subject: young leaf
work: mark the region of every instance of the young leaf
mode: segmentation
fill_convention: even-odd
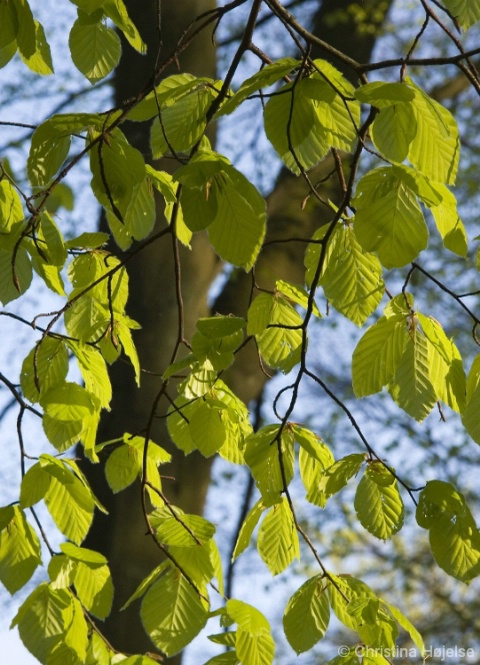
[[[197,85],[191,88],[181,97],[167,105],[163,106],[160,99],[160,113],[153,123],[151,133],[151,147],[153,156],[156,160],[172,149],[176,152],[187,152],[203,135],[206,125],[206,115],[209,108],[216,95],[213,79],[198,79]]]
[[[287,167],[297,174],[303,169],[308,170],[324,158],[331,147],[349,151],[356,137],[356,129],[359,120],[360,106],[356,101],[345,101],[345,96],[352,97],[353,88],[328,61],[314,60],[316,71],[309,77],[299,80],[295,85],[288,84],[282,88],[266,103],[264,118],[266,135]],[[336,91],[341,91],[344,97],[339,96]]]
[[[80,544],[84,539],[90,527],[93,517],[95,502],[92,494],[78,477],[69,471],[62,463],[56,464],[53,457],[44,455],[41,459],[42,468],[51,475],[50,485],[45,495],[45,503],[57,527],[64,535],[75,543]]]
[[[382,317],[372,326],[366,332],[357,344],[352,357],[352,379],[354,392],[357,397],[363,397],[381,391],[383,387],[392,380],[402,357],[407,340],[406,322],[405,317],[398,315],[388,318]]]
[[[115,129],[109,133],[108,138],[100,142],[89,151],[90,159],[90,165],[93,177],[91,183],[92,189],[99,203],[108,210],[117,215],[125,216],[134,196],[135,187],[141,185],[145,178],[146,172],[145,163],[140,152],[130,145],[123,134],[119,129]],[[90,130],[89,134],[92,140],[98,137],[97,131]]]
[[[454,185],[458,168],[460,149],[460,143],[458,129],[455,119],[447,109],[431,98],[411,80],[407,78],[408,83],[415,93],[415,97],[412,103],[416,119],[417,131],[414,139],[411,144],[408,157],[413,166],[433,181]]]
[[[20,636],[25,647],[42,663],[46,663],[48,655],[57,644],[61,643],[72,617],[71,611],[72,597],[67,589],[54,589],[44,582],[34,589],[34,590],[22,604],[12,622],[11,627],[18,626]]]
[[[265,508],[261,500],[259,500],[251,509],[247,515],[241,527],[232,557],[233,562],[249,545],[254,531]]]
[[[247,330],[248,334],[255,334],[261,355],[269,366],[280,369],[287,374],[300,361],[302,349],[303,339],[301,327],[303,320],[287,299],[279,293],[272,295],[265,293],[261,293],[255,298],[248,311],[248,325]]]
[[[26,292],[30,286],[32,279],[32,264],[25,249],[21,245],[16,253],[15,262],[11,251],[0,250],[0,302],[4,305],[18,298]]]
[[[270,627],[268,622],[264,616],[255,608],[239,600],[232,599],[227,601],[226,608],[227,614],[231,621],[237,623],[238,627],[236,633],[236,652],[239,660],[242,665],[271,665],[273,658],[275,645],[270,633]]]
[[[280,438],[280,445],[283,467],[283,474],[279,459],[279,445],[277,440],[279,426],[271,425],[263,428],[248,438],[245,443],[245,461],[251,469],[252,474],[261,493],[263,504],[267,507],[280,503],[282,499],[281,495],[284,490],[284,481],[288,485],[293,478],[294,468],[294,445],[293,438],[289,432],[284,431]]]
[[[445,248],[463,257],[467,254],[468,248],[468,240],[465,227],[459,216],[457,208],[457,202],[452,192],[444,185],[436,182],[435,187],[442,197],[441,203],[429,206],[438,230],[441,236]]]
[[[478,0],[444,0],[444,4],[450,12],[458,21],[462,27],[466,30],[472,25],[480,20],[480,4]]]
[[[307,498],[308,501],[323,508],[330,497],[340,491],[343,487],[347,485],[348,481],[358,473],[365,460],[365,454],[351,454],[337,461],[323,472],[318,474],[318,483],[312,483],[308,491]]]
[[[437,396],[440,399],[457,412],[462,413],[465,406],[465,400],[466,384],[461,355],[452,340],[448,339],[443,329],[435,319],[417,313],[417,318],[428,343],[428,354],[430,371],[429,376]]]
[[[462,417],[462,422],[468,433],[474,441],[480,444],[480,423],[478,416],[480,405],[480,355],[477,355],[473,363],[467,378],[466,389],[466,405]]]
[[[364,475],[360,481],[356,492],[354,505],[359,520],[363,527],[373,535],[381,540],[386,540],[399,531],[403,525],[403,503],[395,482],[387,485],[377,482],[376,473],[367,468]]]
[[[438,565],[450,575],[466,583],[480,575],[480,533],[463,496],[449,483],[435,480],[428,482],[421,494],[416,513],[417,522],[424,528],[429,528],[429,536],[432,553]]]
[[[325,295],[333,307],[360,327],[377,307],[382,298],[384,290],[381,264],[375,255],[367,252],[360,246],[351,227],[347,226],[341,226],[334,233],[329,243],[324,265],[319,283],[323,287]],[[308,246],[305,258],[307,284],[311,284],[319,262],[321,247],[315,243]],[[318,238],[322,230],[314,235],[313,239]]]
[[[15,0],[15,6],[18,23],[18,31],[16,37],[19,52],[22,58],[26,60],[32,57],[36,50],[36,25],[29,5],[27,0]]]
[[[406,337],[406,344],[393,378],[388,385],[388,389],[395,402],[411,416],[420,422],[428,415],[436,401],[437,397],[430,377],[428,351],[428,341],[413,321]]]
[[[244,81],[235,94],[228,99],[221,107],[215,116],[218,117],[231,113],[252,94],[263,88],[267,88],[281,79],[301,63],[301,61],[291,58],[283,58],[275,62],[268,64],[255,74]]]
[[[164,575],[149,588],[142,601],[141,614],[142,621],[147,632],[154,643],[159,649],[169,656],[179,652],[199,633],[206,623],[208,616],[208,605],[205,600],[201,598],[179,571],[170,566]]]
[[[23,393],[26,399],[33,403],[39,402],[41,394],[45,393],[51,388],[65,383],[68,370],[68,354],[66,346],[63,340],[53,337],[45,337],[34,348],[23,361],[20,379]]]
[[[430,528],[429,537],[432,553],[437,564],[450,575],[467,584],[480,575],[480,533],[470,512],[467,507],[465,516],[457,516],[453,518],[446,515],[441,516]]]
[[[105,25],[103,21],[103,10],[89,14],[79,9],[77,18],[71,30],[69,38],[69,45],[73,63],[82,74],[93,84],[106,77],[117,66],[121,53],[121,45],[119,37],[113,29]]]
[[[46,39],[44,28],[38,21],[34,21],[35,35],[35,49],[33,53],[27,57],[22,52],[19,47],[20,55],[23,61],[31,71],[37,74],[44,75],[49,75],[54,73],[50,47]]]
[[[41,565],[41,552],[39,540],[34,530],[26,519],[23,511],[17,506],[0,507],[0,580],[9,592],[13,594],[25,585],[29,580],[38,566]]]
[[[24,219],[23,207],[18,193],[9,180],[4,179],[0,181],[0,232],[3,234],[10,233],[15,226]],[[9,3],[7,7],[12,5]],[[3,3],[0,7],[4,7]]]
[[[376,252],[383,266],[388,269],[403,266],[412,261],[427,246],[428,230],[421,210],[414,192],[403,181],[397,178],[397,172],[387,166],[368,172],[359,182],[354,201],[356,209],[354,228],[357,240],[366,252]]]
[[[264,519],[259,530],[258,537],[258,550],[260,555],[272,574],[276,575],[282,572],[292,563],[294,559],[300,557],[300,551],[297,530],[291,510],[286,497],[282,497],[281,502],[275,505],[269,510]]]
[[[204,518],[197,515],[192,515],[182,514],[176,518],[172,516],[163,521],[156,531],[157,538],[166,545],[181,547],[194,547],[207,542],[212,538],[216,530],[214,526]]]
[[[128,15],[127,9],[123,1],[124,0],[102,0],[101,6],[106,15],[110,18],[119,30],[121,30],[131,46],[138,52],[142,54],[146,54],[146,45],[143,41],[136,27]]]
[[[303,584],[290,599],[284,612],[283,623],[286,637],[297,655],[311,649],[324,635],[328,626],[330,614],[330,607],[328,598],[321,575],[317,575]]]

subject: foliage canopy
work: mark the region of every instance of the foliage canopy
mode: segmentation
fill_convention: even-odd
[[[260,496],[241,524],[233,556],[238,558],[249,547],[258,524],[257,549],[272,575],[279,575],[309,548],[319,570],[295,591],[285,609],[282,628],[296,654],[310,650],[324,637],[332,614],[367,648],[379,649],[375,656],[353,649],[330,663],[387,663],[381,649],[393,649],[401,628],[423,654],[423,638],[400,610],[360,580],[326,568],[313,541],[300,522],[289,487],[297,472],[304,486],[306,501],[321,509],[348,484],[356,485],[354,507],[360,526],[382,542],[395,536],[405,524],[404,499],[415,504],[418,527],[428,530],[432,556],[440,569],[465,584],[480,575],[480,533],[462,492],[450,483],[435,478],[416,489],[366,439],[349,409],[337,398],[365,449],[336,459],[331,448],[309,426],[290,421],[301,384],[311,380],[332,395],[306,353],[311,326],[328,326],[325,302],[364,331],[350,361],[353,390],[359,400],[386,389],[397,406],[419,423],[440,403],[457,413],[468,435],[480,445],[480,354],[466,372],[459,348],[436,319],[415,307],[413,275],[419,271],[468,313],[473,327],[471,346],[475,349],[479,319],[459,295],[417,263],[429,242],[429,227],[435,226],[447,261],[449,252],[465,258],[470,249],[453,190],[460,161],[460,135],[455,116],[417,83],[409,68],[457,66],[478,94],[480,80],[472,58],[452,32],[457,23],[464,32],[480,20],[480,2],[453,0],[424,3],[425,23],[410,49],[393,60],[361,64],[323,44],[324,58],[310,58],[309,47],[317,41],[277,0],[252,1],[243,37],[223,80],[180,73],[161,79],[164,69],[187,48],[197,29],[195,22],[154,74],[153,80],[122,106],[99,113],[54,114],[32,132],[25,173],[14,173],[6,159],[0,163],[0,298],[6,315],[35,328],[39,339],[23,361],[20,378],[0,376],[18,404],[22,479],[16,503],[0,508],[0,581],[12,595],[24,587],[40,565],[47,565],[48,579],[32,590],[12,621],[29,651],[44,665],[144,664],[154,661],[148,655],[121,655],[102,636],[100,621],[110,613],[114,591],[106,557],[82,546],[96,511],[104,511],[77,462],[68,453],[78,443],[92,464],[104,450],[111,450],[104,472],[112,492],[118,493],[140,479],[146,528],[165,559],[143,581],[126,605],[140,599],[141,622],[156,648],[170,657],[187,646],[207,623],[218,620],[225,631],[209,636],[220,651],[208,664],[270,665],[276,648],[268,620],[258,609],[238,599],[225,597],[221,559],[212,522],[173,506],[163,488],[161,469],[171,454],[151,439],[151,426],[103,443],[96,438],[101,415],[113,398],[108,366],[127,359],[139,385],[143,373],[135,345],[135,331],[142,325],[128,316],[128,262],[154,242],[190,247],[193,235],[204,231],[222,262],[253,274],[249,306],[245,318],[226,314],[200,318],[191,340],[183,337],[181,297],[177,342],[169,365],[163,368],[151,420],[161,399],[169,403],[167,426],[171,440],[183,454],[220,455],[231,464],[249,467]],[[272,290],[255,280],[255,267],[267,242],[267,205],[260,191],[228,158],[213,149],[206,133],[211,124],[261,97],[265,135],[286,168],[309,184],[311,202],[329,214],[312,237],[300,239],[305,245],[305,281],[299,285],[276,276]],[[93,86],[114,71],[121,54],[120,34],[141,54],[146,47],[121,0],[71,0],[79,9],[68,40],[73,64]],[[283,414],[255,431],[248,408],[227,384],[228,371],[245,345],[257,345],[259,366],[289,375],[291,398]],[[26,0],[0,2],[0,64],[5,68],[17,52],[27,68],[42,77],[54,72],[43,26],[34,18]],[[70,200],[66,183],[81,160],[89,161],[92,192],[105,213],[110,231],[65,237],[55,211]],[[300,56],[271,61],[253,42],[259,12],[285,25],[303,44]],[[6,306],[27,294],[35,275],[64,302],[43,327],[27,321]],[[458,50],[455,55],[423,60],[414,56],[427,22],[437,22]],[[41,453],[30,459],[24,445],[21,423],[26,410],[41,418],[46,441]],[[313,181],[316,165],[333,156],[339,200],[324,199]],[[59,531],[68,540],[54,552],[39,527],[34,507],[43,501]],[[121,127],[126,121],[151,125],[149,159],[129,143]],[[232,89],[232,80],[247,49],[258,56],[258,71]],[[205,31],[245,3],[235,2],[206,14],[200,26]],[[349,79],[328,61],[332,54],[344,63]],[[68,379],[70,364],[77,364],[82,383]],[[177,163],[171,173],[158,167],[165,156]],[[39,537],[45,538],[49,562],[43,556]],[[180,261],[175,257],[177,282],[181,291]],[[106,246],[111,235],[119,252]]]

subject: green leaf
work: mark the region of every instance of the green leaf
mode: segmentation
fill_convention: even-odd
[[[225,646],[234,647],[236,640],[236,631],[229,631],[227,632],[223,632],[219,634],[213,635],[208,635],[208,639],[215,643],[220,644]]]
[[[23,511],[17,506],[0,507],[0,580],[10,594],[14,594],[28,582],[36,569],[41,563],[41,552],[39,540],[34,530],[26,519]]]
[[[104,0],[101,5],[104,12],[123,33],[130,45],[141,54],[145,54],[147,49],[146,45],[143,41],[136,27],[128,15],[127,9],[123,1],[124,0]]]
[[[240,665],[240,662],[235,651],[228,651],[213,657],[206,662],[205,665]]]
[[[406,337],[406,342],[403,353],[399,361],[394,375],[388,385],[388,389],[395,402],[410,415],[418,421],[422,421],[430,412],[437,399],[435,391],[430,378],[428,350],[428,341],[418,328],[413,318],[410,322],[410,328]]]
[[[50,485],[45,495],[45,503],[57,527],[64,535],[75,543],[80,544],[84,539],[91,525],[95,503],[92,493],[77,476],[72,473],[62,464],[56,465],[50,456],[42,456],[43,461],[42,468],[51,475]]]
[[[18,25],[18,32],[16,38],[18,49],[23,60],[27,60],[34,55],[37,47],[36,36],[36,24],[27,0],[15,0],[15,7],[17,15]]]
[[[275,646],[274,640],[269,633],[265,633],[258,635],[254,635],[239,628],[236,632],[236,653],[239,660],[242,665],[271,665],[274,656]]]
[[[0,3],[0,23],[1,27],[0,36],[0,48],[2,49],[15,42],[18,33],[19,27],[15,4],[12,1],[7,3]]]
[[[257,547],[260,555],[272,574],[276,575],[282,572],[292,563],[295,558],[300,558],[300,551],[297,531],[292,512],[287,500],[283,495],[281,502],[273,506],[267,513],[259,530]]]
[[[423,332],[428,342],[429,374],[436,396],[457,412],[462,413],[465,406],[466,383],[462,360],[459,352],[452,340],[448,339],[440,324],[433,318],[417,313],[417,318],[420,323]]]
[[[328,597],[325,591],[324,582],[321,575],[317,575],[306,582],[298,589],[290,599],[285,610],[283,621],[284,630],[289,643],[298,655],[311,649],[316,643],[322,639],[328,626],[330,614],[330,607]]]
[[[360,601],[378,600],[372,590],[363,582],[349,575],[343,575],[337,576],[329,573],[329,583],[326,588],[332,609],[339,620],[348,628],[353,630],[357,630],[358,622],[356,616],[350,612],[350,604],[357,603]]]
[[[385,605],[399,625],[407,632],[419,651],[421,656],[424,657],[425,653],[425,647],[423,639],[418,631],[404,614],[395,606],[385,602]]]
[[[466,405],[462,417],[462,421],[468,433],[476,443],[480,443],[480,422],[478,416],[480,405],[480,355],[477,355],[473,363],[467,378],[466,389]]]
[[[282,280],[278,280],[277,279],[275,289],[293,303],[298,304],[306,310],[308,310],[309,304],[309,293],[302,287]],[[321,316],[320,312],[315,302],[312,300],[312,313],[316,316],[320,318]]]
[[[389,318],[382,317],[366,331],[355,348],[352,359],[352,376],[354,393],[358,398],[378,392],[393,379],[402,357],[407,341],[406,321],[404,316],[397,315]]]
[[[231,599],[227,601],[225,608],[228,615],[233,622],[237,624],[240,629],[255,636],[260,636],[266,632],[270,632],[270,626],[268,621],[260,611],[254,607],[242,601],[235,599]]]
[[[239,660],[242,665],[270,665],[273,660],[275,644],[270,634],[270,626],[264,615],[255,608],[241,601],[234,599],[229,599],[226,604],[226,611],[230,619],[238,625],[236,633],[236,652]]]
[[[0,231],[2,234],[11,232],[12,228],[16,226],[18,222],[22,222],[24,218],[23,207],[18,193],[9,180],[5,179],[0,181]],[[7,6],[12,6],[10,2]],[[0,8],[6,6],[2,4]]]
[[[232,557],[233,562],[242,552],[246,550],[250,543],[254,530],[258,523],[262,514],[265,509],[263,503],[260,499],[249,511],[241,527]]]
[[[334,463],[334,457],[330,450],[315,433],[308,429],[297,424],[292,424],[291,428],[293,432],[295,440],[306,454],[320,464],[323,468],[327,468]]]
[[[0,48],[0,69],[6,66],[14,56],[17,51],[17,44],[15,40],[5,46]]]
[[[248,325],[247,330],[248,334],[254,334],[262,357],[268,365],[287,373],[300,361],[303,347],[303,337],[301,327],[304,321],[287,299],[278,293],[273,295],[266,293],[260,293],[254,300],[248,311]]]
[[[251,471],[261,495],[265,507],[270,507],[283,501],[281,495],[285,488],[284,479],[287,486],[293,478],[294,470],[294,444],[292,435],[287,431],[283,431],[280,438],[281,442],[280,446],[282,457],[283,475],[279,457],[279,445],[277,439],[279,432],[279,425],[268,425],[246,439],[244,455],[246,464],[250,467]]]
[[[331,147],[349,151],[356,137],[356,127],[359,121],[360,105],[356,102],[346,102],[337,93],[338,87],[347,96],[352,96],[353,88],[330,64],[322,60],[315,60],[314,64],[321,74],[316,71],[311,77],[302,79],[293,84],[288,84],[279,90],[266,104],[264,118],[267,137],[287,167],[296,174],[313,167],[325,156]]]
[[[480,20],[480,4],[479,0],[444,0],[444,4],[450,12],[458,21],[462,27],[466,30],[472,25]]]
[[[194,547],[205,543],[213,538],[216,530],[213,524],[201,516],[183,514],[176,517],[169,517],[163,521],[156,531],[157,538],[166,545],[181,547]]]
[[[442,200],[440,204],[429,206],[438,230],[442,238],[445,248],[463,257],[466,256],[468,249],[468,240],[465,227],[459,216],[457,209],[457,203],[454,195],[446,186],[440,183],[436,183],[435,188],[441,196]]]
[[[98,399],[100,406],[103,408],[109,409],[112,396],[112,389],[105,361],[101,354],[95,347],[79,342],[68,342],[69,347],[76,357],[87,391]]]
[[[199,633],[206,623],[208,616],[208,605],[197,593],[185,579],[178,570],[169,567],[166,573],[149,588],[142,602],[141,613],[142,621],[147,632],[154,643],[159,649],[169,656],[179,652]]]
[[[265,235],[266,227],[266,202],[252,183],[241,173],[230,166],[226,166],[216,181],[216,194],[218,206],[215,217],[208,228],[209,239],[217,253],[225,260],[248,271],[255,263]]]
[[[331,584],[328,585],[327,590],[332,607],[338,619],[347,627],[357,631],[364,645],[379,649],[394,649],[398,631],[397,625],[388,611],[380,606],[380,601],[369,587],[361,581],[349,576],[337,576],[330,574]]]
[[[55,385],[44,393],[41,394],[40,403],[44,410],[43,423],[45,432],[50,442],[61,452],[69,447],[79,439],[84,427],[88,422],[88,418],[93,415],[97,409],[97,405],[92,395],[85,389],[74,383],[66,382]]]
[[[44,212],[39,215],[40,222],[36,232],[38,246],[47,263],[57,266],[61,268],[63,267],[67,258],[67,254],[63,237],[54,220],[48,212]]]
[[[405,83],[398,82],[394,83],[388,82],[375,81],[367,84],[363,85],[356,89],[354,94],[355,98],[364,103],[372,105],[379,109],[388,108],[396,105],[400,103],[404,103],[411,102],[415,96],[413,90]]]
[[[47,41],[43,27],[38,21],[34,21],[35,31],[35,51],[28,57],[24,56],[21,50],[19,49],[23,62],[34,72],[41,75],[49,75],[54,73],[54,70],[51,55],[50,47]]]
[[[135,188],[143,183],[146,173],[145,164],[141,153],[130,145],[123,134],[119,129],[114,129],[105,140],[100,142],[89,151],[92,176],[91,186],[96,197],[101,205],[115,214],[126,216],[134,194]],[[96,138],[96,133],[92,131],[90,139]]]
[[[318,474],[318,484],[312,484],[306,497],[308,501],[323,508],[326,504],[329,497],[335,494],[347,485],[348,481],[358,473],[365,460],[365,454],[351,454],[337,461],[323,472]]]
[[[117,493],[129,486],[134,482],[142,471],[142,455],[139,451],[127,445],[122,445],[111,453],[108,458],[105,467],[105,473],[108,484],[113,492]]]
[[[29,156],[27,162],[27,173],[33,187],[45,187],[62,166],[69,152],[72,134],[81,132],[87,127],[92,126],[102,128],[105,121],[103,117],[92,114],[79,113],[73,114],[55,115],[37,127],[32,136]]]
[[[85,608],[92,614],[100,619],[104,619],[109,615],[113,600],[113,594],[114,590],[109,569],[107,565],[101,565],[90,563],[78,562],[74,575],[74,585],[80,601]]]
[[[169,550],[173,558],[180,569],[188,575],[197,588],[205,591],[206,586],[212,579],[215,573],[212,558],[212,541],[208,541],[203,545],[195,545],[192,547],[185,547],[171,546]]]
[[[43,499],[50,485],[50,475],[44,471],[39,463],[32,466],[26,473],[22,479],[20,495],[20,507],[25,508],[30,507],[36,503]]]
[[[20,246],[14,258],[11,251],[0,250],[0,302],[5,305],[23,295],[29,288],[32,280],[32,264],[25,249]]]
[[[73,618],[72,607],[72,597],[67,589],[54,589],[44,582],[34,589],[21,606],[12,622],[11,627],[18,625],[19,634],[25,647],[42,663],[46,663],[51,650],[63,640],[67,629]]]
[[[463,582],[468,583],[480,575],[480,533],[468,508],[465,516],[458,516],[454,518],[444,515],[430,527],[429,538],[433,556],[437,564],[450,575]]]
[[[96,249],[106,244],[109,239],[109,234],[102,232],[95,232],[91,233],[85,232],[66,242],[65,245],[67,249]]]
[[[377,482],[376,474],[367,468],[357,488],[354,505],[359,521],[366,530],[380,540],[387,540],[400,530],[403,525],[403,518],[404,512],[403,503],[395,482],[388,485],[383,485]]]
[[[216,404],[209,401],[201,399],[190,418],[189,428],[191,437],[194,445],[205,457],[209,457],[217,452],[221,446],[225,443],[226,437],[226,428],[222,418],[222,411]]]
[[[444,517],[453,518],[464,517],[468,509],[467,508],[464,496],[450,483],[438,480],[429,481],[420,494],[416,512],[416,519],[418,524],[423,528],[429,529],[438,521]]]
[[[407,78],[407,82],[416,96],[412,103],[416,119],[417,129],[416,135],[410,146],[408,157],[413,166],[426,176],[434,181],[454,185],[458,168],[460,149],[460,143],[458,129],[455,119],[449,111],[430,97],[414,83],[411,79]]]
[[[293,58],[283,58],[275,62],[268,64],[255,74],[244,81],[239,88],[221,107],[215,116],[217,117],[231,113],[251,95],[261,89],[269,87],[287,75],[302,62]]]
[[[352,228],[348,226],[339,226],[329,242],[324,264],[319,283],[323,287],[325,295],[333,307],[360,327],[377,307],[382,298],[384,290],[381,264],[376,256],[365,251],[358,242]],[[311,285],[320,259],[321,248],[320,244],[309,244],[305,258],[307,284]],[[323,232],[321,230],[313,236],[314,240]]]
[[[377,81],[362,86],[355,91],[355,97],[364,102],[372,105],[379,109],[370,131],[372,140],[377,150],[390,161],[401,163],[407,158],[410,146],[417,133],[415,114],[411,103],[415,96],[413,91],[406,83],[386,83]]]
[[[64,384],[68,370],[68,352],[64,341],[58,338],[52,337],[44,337],[30,352],[23,362],[20,378],[22,390],[26,399],[33,403],[39,402],[41,394],[47,393],[50,388]]]
[[[414,192],[403,181],[398,179],[396,171],[386,166],[366,173],[359,182],[353,204],[356,208],[356,215],[354,221],[354,228],[357,240],[366,252],[376,252],[381,262],[387,269],[403,266],[412,261],[427,246],[428,230]]]
[[[121,53],[121,45],[119,37],[113,29],[106,26],[103,22],[103,11],[88,14],[79,9],[77,18],[70,32],[69,39],[69,45],[73,63],[82,74],[93,84],[104,78],[115,68],[119,61]]]
[[[416,513],[417,522],[421,527],[429,529],[429,536],[432,553],[437,564],[450,575],[464,582],[468,583],[480,574],[480,534],[463,495],[457,491],[453,485],[442,481],[429,481],[421,493]]]
[[[189,86],[187,93],[164,106],[158,97],[160,109],[159,117],[155,118],[151,132],[151,148],[154,159],[158,159],[165,154],[171,152],[171,148],[176,152],[187,152],[202,136],[206,127],[206,114],[212,102],[216,97],[216,93],[213,87],[214,80],[199,78],[195,87]]]

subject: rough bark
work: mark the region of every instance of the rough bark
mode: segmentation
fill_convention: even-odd
[[[142,329],[135,336],[141,364],[150,374],[143,374],[141,389],[136,389],[131,368],[118,362],[112,369],[114,398],[111,411],[102,423],[100,439],[105,440],[121,435],[125,431],[136,433],[144,429],[161,381],[159,376],[168,364],[177,338],[178,324],[178,307],[171,239],[167,237],[153,244],[129,265],[131,295],[128,307],[129,315],[141,323]],[[97,518],[86,545],[104,552],[109,559],[116,590],[114,611],[103,629],[115,648],[131,653],[153,651],[151,643],[139,624],[137,603],[126,612],[117,612],[140,581],[160,562],[160,552],[147,535],[140,502],[140,488],[136,486],[114,497],[101,481],[102,469],[89,469],[98,476],[94,484],[97,493],[110,512],[107,519]],[[310,238],[315,229],[331,217],[326,208],[301,209],[301,202],[309,191],[305,181],[282,172],[268,201],[269,221],[268,241],[292,237]],[[366,4],[377,11],[371,23],[375,30],[362,31],[346,10],[351,0],[324,0],[314,20],[314,32],[361,61],[368,61],[375,39],[376,29],[384,19],[390,3],[379,0]],[[198,317],[208,313],[207,296],[211,284],[220,269],[220,263],[203,235],[196,235],[191,251],[181,251],[182,289],[185,335],[189,338]],[[156,19],[156,1],[132,0],[128,4],[131,15],[150,47],[151,55],[144,59],[126,48],[115,81],[115,98],[119,102],[131,97],[150,76],[157,53],[159,38]],[[175,479],[165,481],[165,490],[172,502],[188,512],[202,512],[210,476],[211,461],[196,455],[186,457],[177,453],[170,468],[164,472]],[[303,263],[304,243],[294,242],[286,244],[269,244],[262,253],[256,271],[256,280],[264,288],[272,287],[275,280],[281,278],[303,284]],[[162,55],[171,53],[184,28],[194,17],[212,6],[212,0],[181,0],[181,2],[164,2],[162,8],[163,40]],[[250,344],[229,372],[228,380],[234,391],[247,403],[260,394],[266,378],[259,368],[254,345]],[[204,32],[179,59],[182,70],[205,76],[214,76],[215,54],[209,33]],[[240,272],[227,284],[214,305],[216,311],[245,315],[251,291],[251,276]],[[126,129],[131,142],[147,154],[148,136],[140,132],[141,124]],[[157,418],[151,439],[171,449],[162,419]],[[327,159],[312,175],[312,182],[320,180],[333,166]],[[328,185],[327,198],[338,199],[338,185]],[[315,57],[326,57],[326,53],[315,53]]]

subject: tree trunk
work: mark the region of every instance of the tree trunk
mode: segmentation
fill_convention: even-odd
[[[111,411],[101,423],[100,441],[120,436],[125,432],[138,433],[144,431],[161,382],[161,374],[169,364],[178,333],[178,308],[172,246],[169,235],[150,246],[129,264],[130,294],[127,312],[143,326],[135,338],[143,370],[141,388],[136,389],[131,368],[119,362],[112,367],[113,401]],[[109,511],[108,517],[98,516],[88,537],[87,546],[103,551],[109,559],[116,590],[114,608],[103,629],[114,647],[127,653],[153,651],[152,644],[139,623],[137,602],[125,612],[118,611],[142,579],[160,562],[161,554],[148,535],[141,509],[140,488],[136,485],[116,496],[104,485],[102,465],[88,469],[95,491]],[[268,240],[295,237],[309,238],[317,227],[331,218],[327,208],[302,211],[301,203],[308,191],[305,181],[282,172],[268,202]],[[172,502],[187,512],[202,513],[210,477],[211,462],[196,454],[185,456],[172,448],[165,431],[164,420],[156,418],[152,440],[173,452],[173,462],[164,473],[175,480],[164,479],[164,490]],[[222,267],[203,234],[195,234],[192,251],[181,250],[181,276],[185,336],[190,339],[197,318],[208,314],[207,297],[211,283]],[[133,0],[127,3],[131,15],[149,47],[149,55],[141,58],[126,46],[115,80],[115,96],[117,104],[134,95],[151,75],[157,55],[159,38],[155,0]],[[367,61],[374,45],[375,31],[363,29],[346,10],[351,0],[323,0],[313,22],[316,34],[357,59]],[[268,245],[261,254],[256,270],[256,281],[264,288],[271,288],[275,280],[281,278],[301,284],[304,280],[303,257],[305,243]],[[212,7],[214,0],[183,0],[162,3],[162,47],[160,61],[172,52],[185,27],[194,17]],[[238,396],[247,403],[259,395],[265,382],[265,375],[260,371],[254,345],[250,343],[228,373],[227,380]],[[210,32],[204,31],[180,57],[180,69],[202,76],[215,76],[215,54]],[[251,276],[242,273],[224,287],[214,306],[215,311],[245,315],[251,287]],[[376,0],[365,4],[367,21],[376,28],[383,22],[391,2]],[[143,123],[123,127],[130,141],[146,155],[149,151]],[[331,160],[325,160],[311,176],[314,183],[332,168]],[[338,186],[332,183],[326,197],[339,200]],[[158,414],[167,409],[167,403],[159,405]],[[315,53],[315,57],[327,58],[325,53]]]

